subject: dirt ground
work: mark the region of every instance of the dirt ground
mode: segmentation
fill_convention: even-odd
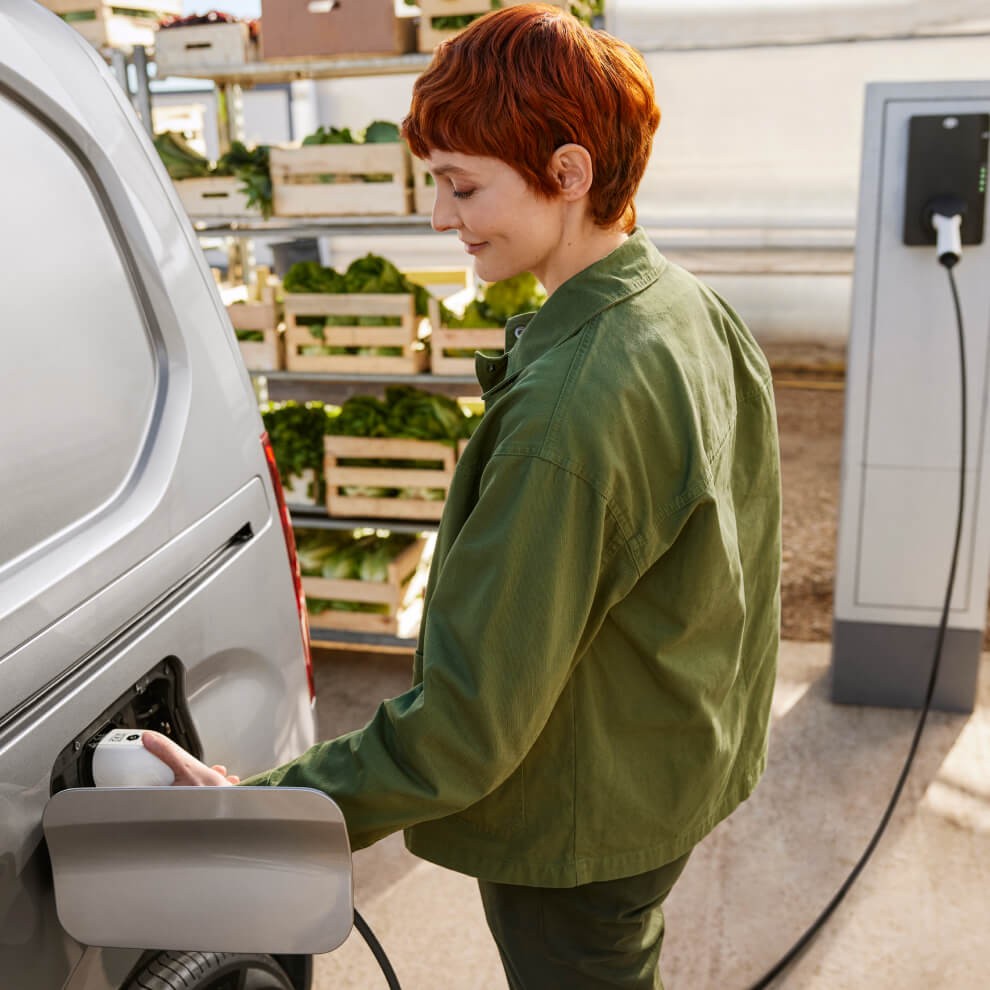
[[[783,499],[782,634],[785,639],[804,641],[830,640],[831,631],[844,402],[843,377],[844,362],[842,350],[823,347],[768,345],[765,349],[773,367],[780,440]]]

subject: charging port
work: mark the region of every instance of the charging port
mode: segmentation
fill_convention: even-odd
[[[982,244],[984,233],[984,220],[988,162],[988,135],[990,131],[990,114],[947,114],[912,116],[909,122],[908,157],[903,236],[904,245],[936,245],[936,232],[932,217],[938,205],[951,199],[954,213],[961,217],[959,236],[962,245]]]
[[[96,746],[107,733],[120,728],[148,729],[164,734],[198,758],[202,757],[202,745],[194,726],[185,698],[182,664],[173,656],[160,662],[64,747],[54,762],[51,783],[51,794],[69,788],[93,786],[92,761]]]

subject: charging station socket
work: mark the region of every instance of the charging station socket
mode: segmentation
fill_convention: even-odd
[[[965,114],[913,115],[909,121],[907,176],[905,197],[903,243],[914,246],[936,244],[936,233],[931,219],[933,203],[956,200],[961,218],[961,244],[978,244],[983,242],[988,160],[988,136],[990,132],[990,114],[979,113]]]

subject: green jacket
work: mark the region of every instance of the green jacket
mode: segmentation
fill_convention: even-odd
[[[487,411],[456,468],[437,538],[410,691],[381,704],[368,727],[314,747],[295,761],[247,782],[315,787],[333,796],[343,811],[354,847],[361,848],[403,827],[412,853],[459,871],[493,881],[560,887],[636,874],[662,865],[684,854],[751,793],[764,767],[779,636],[780,489],[776,426],[770,377],[763,355],[737,316],[708,287],[661,256],[640,228],[616,250],[562,285],[538,312],[509,320],[504,357],[476,359]]]

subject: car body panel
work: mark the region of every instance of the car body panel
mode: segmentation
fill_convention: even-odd
[[[138,956],[128,951],[87,951],[63,932],[57,921],[40,819],[51,792],[53,762],[81,731],[167,657],[182,667],[187,706],[207,759],[245,775],[296,756],[316,738],[305,646],[277,500],[261,441],[263,429],[254,394],[216,287],[170,180],[125,96],[100,57],[76,32],[32,0],[6,0],[0,7],[0,126],[33,136],[4,151],[20,159],[17,189],[1,187],[0,267],[13,289],[0,297],[0,325],[6,338],[17,333],[16,362],[0,365],[0,380],[8,414],[0,430],[0,505],[16,507],[0,518],[0,988],[56,990],[70,978],[74,990],[115,989]],[[40,271],[38,243],[58,240],[60,270]],[[80,277],[113,247],[119,257],[119,272],[98,264],[96,283]],[[38,216],[61,218],[56,229],[35,229]]]

